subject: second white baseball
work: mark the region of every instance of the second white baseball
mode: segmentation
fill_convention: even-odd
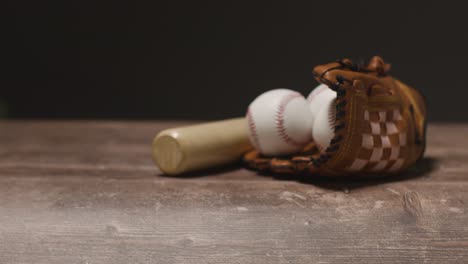
[[[314,120],[315,120],[318,113],[323,105],[335,98],[336,98],[336,92],[332,90],[327,86],[324,84],[320,84],[314,89],[312,91],[308,96],[307,99],[310,103],[310,109]]]
[[[331,140],[334,136],[335,112],[335,108],[336,92],[332,90],[324,84],[320,84],[311,92],[307,98],[310,104],[310,109],[314,120],[312,132],[313,139],[317,145],[320,150],[323,151],[329,146]]]
[[[264,93],[257,97],[249,106],[246,117],[248,122],[249,137],[252,144],[258,151],[265,155],[281,155],[294,153],[302,149],[305,145],[311,141],[312,129],[313,120],[310,113],[309,103],[300,93],[287,89],[276,89]]]
[[[314,141],[317,145],[320,151],[324,151],[329,145],[335,134],[334,130],[336,115],[336,99],[332,98],[331,100],[324,101],[318,113],[314,122],[312,132],[312,136]]]

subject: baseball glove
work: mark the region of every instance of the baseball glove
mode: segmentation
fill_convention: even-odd
[[[330,63],[318,66],[313,69],[313,74],[316,80],[326,85],[337,93],[335,108],[335,121],[334,126],[335,134],[329,146],[324,150],[320,151],[312,141],[301,152],[291,156],[273,157],[267,157],[254,150],[245,154],[243,158],[248,167],[258,170],[278,173],[305,174],[313,174],[333,176],[353,175],[379,175],[399,172],[409,167],[422,157],[425,149],[426,137],[426,110],[423,96],[416,90],[389,75],[390,65],[385,63],[382,58],[375,56],[369,62],[367,66],[359,65],[348,59],[343,59]]]

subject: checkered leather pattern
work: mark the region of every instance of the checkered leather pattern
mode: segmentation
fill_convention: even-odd
[[[357,151],[356,157],[348,168],[349,171],[387,172],[398,171],[403,165],[405,161],[402,157],[405,157],[405,153],[407,146],[407,135],[404,129],[404,123],[399,109],[393,109],[386,111],[364,111],[364,120],[365,124],[363,129],[361,147]]]

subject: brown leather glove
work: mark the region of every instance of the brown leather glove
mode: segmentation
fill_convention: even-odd
[[[316,80],[326,85],[337,92],[336,106],[335,135],[327,149],[320,153],[313,141],[299,153],[295,155],[283,157],[264,157],[256,151],[247,152],[244,156],[244,160],[250,168],[278,173],[305,173],[334,176],[353,175],[380,175],[398,172],[409,167],[422,157],[425,149],[426,135],[426,111],[424,99],[419,92],[389,75],[390,65],[385,63],[382,58],[374,56],[367,66],[359,66],[348,59],[344,59],[315,67],[313,73]]]

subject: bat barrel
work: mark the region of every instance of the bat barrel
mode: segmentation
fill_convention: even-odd
[[[252,148],[248,138],[247,121],[243,118],[232,119],[189,126],[174,128],[162,131],[153,139],[153,160],[163,173],[170,175],[176,175],[196,170],[209,168],[233,162],[239,160],[243,154]]]

